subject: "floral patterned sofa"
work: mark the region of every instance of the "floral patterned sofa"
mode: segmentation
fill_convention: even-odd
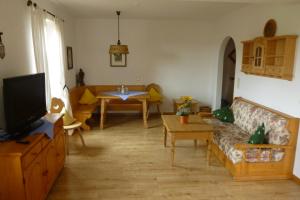
[[[235,120],[233,124],[229,123],[225,123],[213,118],[204,119],[209,123],[213,125],[215,130],[212,145],[212,151],[225,165],[236,180],[251,180],[274,179],[286,179],[292,177],[292,172],[298,131],[299,119],[295,118],[244,99],[240,97],[236,97],[231,107],[234,115]],[[251,144],[247,144],[251,134],[253,134],[258,126],[262,124],[264,122],[268,136],[268,144],[255,145]]]

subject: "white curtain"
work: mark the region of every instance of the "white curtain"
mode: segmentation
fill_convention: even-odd
[[[61,76],[61,86],[62,90],[61,97],[65,103],[65,107],[71,116],[72,118],[73,116],[73,115],[69,99],[69,93],[68,88],[65,88],[66,83],[65,80],[65,70],[67,65],[66,58],[66,48],[64,38],[64,23],[62,20],[55,18],[55,26],[57,31],[60,38],[58,41],[59,41],[59,49],[60,65],[59,69]]]
[[[51,99],[50,86],[50,82],[48,68],[48,64],[46,48],[46,41],[44,29],[46,20],[46,13],[42,11],[42,10],[32,6],[30,6],[31,21],[32,31],[33,43],[35,59],[36,69],[38,73],[45,73],[46,98],[46,104],[49,111]]]
[[[44,72],[46,79],[46,98],[48,110],[50,107],[51,97],[56,97],[60,98],[64,101],[66,109],[69,111],[70,115],[72,115],[70,106],[68,93],[67,89],[63,89],[65,85],[65,75],[64,71],[65,67],[65,49],[63,27],[63,21],[52,16],[40,9],[32,7],[31,9],[32,31],[34,48],[36,64],[37,72]]]

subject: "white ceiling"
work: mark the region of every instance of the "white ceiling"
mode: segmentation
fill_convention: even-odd
[[[300,0],[49,0],[70,11],[75,16],[81,18],[116,18],[115,10],[121,10],[121,18],[140,19],[199,19],[205,20],[218,18],[232,11],[251,4],[264,3],[281,3],[300,2]]]

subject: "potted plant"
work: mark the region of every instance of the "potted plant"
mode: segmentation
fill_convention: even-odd
[[[188,123],[188,117],[191,112],[191,107],[192,103],[191,100],[185,100],[185,102],[183,104],[178,107],[176,115],[180,116],[180,121],[183,125],[184,124]]]

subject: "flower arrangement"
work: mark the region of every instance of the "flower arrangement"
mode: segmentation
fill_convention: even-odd
[[[176,115],[181,116],[188,116],[191,112],[191,108],[192,104],[191,100],[185,100],[185,102],[181,105],[178,107]]]
[[[192,101],[189,99],[185,99],[183,104],[179,106],[177,111],[176,115],[180,116],[180,123],[182,124],[186,124],[188,123],[188,119],[190,112],[191,114]]]

